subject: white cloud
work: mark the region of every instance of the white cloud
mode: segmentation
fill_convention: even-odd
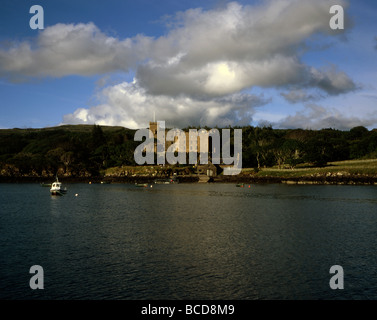
[[[79,108],[75,112],[64,117],[64,123],[77,124],[82,123],[106,125],[119,125],[134,129],[148,126],[149,121],[152,121],[155,112],[157,120],[165,121],[168,126],[181,128],[191,125],[210,126],[245,125],[249,124],[254,114],[256,108],[263,105],[269,101],[262,96],[257,96],[239,93],[216,99],[206,100],[199,100],[185,96],[175,97],[165,96],[161,95],[157,96],[149,94],[134,81],[133,83],[123,83],[105,88],[100,94],[100,98],[104,103],[87,109]]]
[[[178,95],[182,94],[209,97],[221,96],[255,86],[264,87],[284,87],[289,86],[314,87],[330,95],[342,93],[354,90],[356,86],[346,74],[333,68],[328,70],[318,70],[303,63],[300,56],[306,47],[306,41],[316,34],[333,35],[337,33],[329,28],[329,10],[331,1],[325,0],[311,1],[279,0],[277,1],[266,1],[260,6],[243,6],[237,3],[230,3],[225,8],[211,11],[191,10],[179,14],[178,19],[180,24],[170,31],[167,36],[155,40],[153,46],[154,50],[149,62],[138,67],[136,76],[140,84],[151,94]],[[337,1],[346,6],[346,1]]]
[[[359,126],[372,127],[377,125],[377,113],[364,115],[364,117],[348,116],[342,112],[334,108],[325,108],[321,106],[313,104],[306,104],[304,109],[299,111],[294,115],[288,116],[276,123],[273,124],[281,128],[296,128],[311,129],[315,130],[325,128],[334,128],[342,130],[348,130],[354,127]]]
[[[12,44],[6,48],[0,48],[0,76],[14,81],[25,80],[35,77],[60,77],[73,74],[78,75],[108,74],[112,72],[134,72],[136,81],[132,83],[122,83],[105,88],[100,93],[100,104],[86,108],[78,108],[75,112],[64,117],[64,123],[93,123],[124,126],[134,128],[147,125],[155,110],[160,119],[173,126],[202,125],[213,126],[250,124],[256,107],[266,104],[270,99],[245,93],[253,88],[277,88],[288,101],[295,102],[331,95],[335,96],[355,90],[357,86],[347,74],[335,67],[315,68],[303,62],[302,55],[308,48],[307,41],[318,35],[331,36],[344,33],[340,31],[333,31],[329,26],[329,9],[333,2],[347,8],[348,0],[331,1],[327,0],[267,0],[258,4],[244,5],[234,2],[220,8],[206,11],[194,9],[179,13],[171,21],[171,27],[166,35],[156,38],[142,36],[120,39],[106,35],[93,24],[57,24],[41,31],[34,44],[28,41]],[[293,122],[306,115],[297,114],[297,118],[285,119]],[[103,77],[97,85],[102,86],[107,82]]]
[[[324,72],[305,65],[299,58],[307,40],[314,35],[319,34],[333,35],[338,33],[329,28],[329,8],[332,1],[324,0],[278,0],[264,2],[260,5],[242,5],[235,2],[230,3],[224,8],[205,11],[194,9],[178,14],[176,18],[178,22],[167,35],[154,39],[143,36],[137,36],[121,40],[104,34],[93,23],[83,24],[59,24],[48,27],[39,34],[35,45],[27,41],[12,44],[9,48],[0,49],[0,76],[18,80],[29,77],[59,77],[72,74],[79,75],[101,74],[120,70],[125,71],[134,70],[139,83],[150,93],[157,95],[195,95],[211,97],[225,95],[255,86],[270,87],[302,84],[303,86],[314,85],[329,94],[336,94],[352,90],[354,86],[352,80],[344,73]],[[340,0],[336,3],[346,6],[345,0]]]
[[[321,95],[317,93],[311,93],[305,90],[301,89],[293,89],[287,92],[282,92],[281,94],[288,102],[292,103],[296,103],[310,101],[317,100],[321,98]]]
[[[275,56],[269,60],[254,62],[219,61],[209,62],[205,65],[199,68],[182,69],[182,65],[159,66],[143,65],[138,68],[137,78],[140,83],[149,93],[157,95],[159,94],[175,96],[181,94],[211,98],[225,95],[240,91],[254,86],[267,87],[285,86],[289,84],[297,84],[307,80],[308,74],[306,68],[302,65],[293,57]]]
[[[333,67],[329,68],[320,71],[313,68],[311,69],[312,77],[311,82],[312,80],[313,85],[321,89],[325,92],[332,95],[336,95],[353,91],[357,89],[357,85],[349,78],[347,74],[341,71],[338,71],[336,67],[332,66]]]
[[[282,92],[281,94],[288,102],[293,103],[318,100],[327,96],[328,95],[334,96],[351,92],[361,88],[361,86],[354,83],[347,74],[338,70],[334,65],[329,67],[320,69],[310,68],[310,76],[305,80],[301,81],[296,84],[289,85],[290,90],[286,92]]]
[[[4,77],[8,77],[13,80],[24,80],[30,77],[60,77],[68,75],[89,75],[105,73],[119,70],[126,71],[135,67],[137,62],[144,58],[149,49],[150,39],[142,36],[137,36],[132,39],[119,40],[108,36],[101,32],[93,23],[83,24],[58,24],[48,27],[41,32],[36,40],[36,45],[26,41],[20,43],[14,42],[7,48],[0,49],[0,76]]]

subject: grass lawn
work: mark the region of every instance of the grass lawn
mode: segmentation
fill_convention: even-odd
[[[293,169],[280,169],[276,167],[268,168],[263,168],[255,175],[261,177],[265,176],[282,177],[297,177],[317,175],[321,175],[330,173],[332,174],[336,173],[358,175],[356,174],[367,175],[377,175],[377,159],[371,159],[367,160],[352,160],[346,161],[332,162],[328,163],[326,167],[312,167],[308,165],[302,165],[297,167]],[[246,168],[242,170],[242,173],[247,174],[252,174],[255,170]]]

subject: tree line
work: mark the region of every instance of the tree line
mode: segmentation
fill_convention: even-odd
[[[314,166],[325,166],[328,162],[357,159],[377,158],[377,129],[369,131],[366,127],[359,126],[347,131],[343,131],[332,129],[313,130],[293,129],[280,130],[269,127],[243,127],[243,166],[256,168],[278,166],[279,168],[286,167],[293,168],[300,164],[304,163]]]
[[[134,156],[134,151],[140,142],[134,142],[135,130],[119,127],[111,127],[95,125],[79,125],[40,129],[6,129],[0,130],[0,168],[2,176],[22,175],[53,176],[59,171],[71,176],[99,176],[101,171],[111,167],[130,166],[135,165]],[[359,126],[347,131],[331,129],[314,130],[294,129],[274,129],[270,127],[259,127],[247,126],[242,128],[242,153],[243,167],[260,169],[266,167],[293,168],[301,164],[316,166],[325,166],[328,162],[355,159],[377,158],[377,129],[369,130],[365,127]]]
[[[110,167],[134,164],[133,153],[137,143],[133,142],[134,130],[118,127],[103,127],[96,125],[92,126],[67,126],[45,129],[22,129],[0,130],[0,163],[1,175],[24,175],[53,176],[58,172],[77,177],[88,176],[98,176],[101,170]]]

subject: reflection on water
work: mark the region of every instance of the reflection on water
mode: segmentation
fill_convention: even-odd
[[[68,195],[53,198],[47,190],[36,185],[14,185],[2,184],[0,188],[0,240],[0,269],[3,287],[0,296],[6,299],[266,299],[377,299],[377,281],[374,269],[377,228],[377,188],[365,186],[317,186],[253,185],[249,188],[237,188],[233,185],[209,184],[153,185],[153,188],[137,188],[132,185],[94,185],[75,184],[68,186]],[[35,264],[43,266],[45,273],[45,291],[33,292],[28,288],[29,267]],[[334,291],[329,288],[329,268],[336,264],[342,265],[346,274],[345,285],[347,290]]]

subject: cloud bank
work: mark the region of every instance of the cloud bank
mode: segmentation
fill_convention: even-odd
[[[60,77],[70,75],[80,75],[85,76],[116,71],[127,71],[135,67],[137,62],[145,57],[149,49],[149,38],[140,36],[130,39],[121,40],[105,35],[92,23],[87,24],[57,24],[47,28],[40,32],[35,44],[26,41],[8,44],[7,48],[0,48],[0,76],[8,78],[13,81],[24,81],[34,77]]]
[[[296,114],[292,116],[288,116],[282,120],[274,124],[276,127],[293,129],[296,128],[318,130],[324,128],[335,128],[341,130],[348,130],[351,128],[358,126],[363,126],[367,127],[375,125],[377,122],[377,113],[372,114],[366,119],[353,116],[352,117],[346,116],[340,111],[333,108],[327,108],[314,104],[306,104],[303,110],[296,112]]]
[[[81,123],[94,123],[102,125],[119,125],[131,128],[147,127],[149,122],[153,119],[155,113],[158,117],[158,120],[164,120],[167,126],[183,128],[191,124],[214,126],[226,126],[235,124],[244,125],[248,125],[252,119],[256,108],[262,106],[268,102],[263,96],[238,93],[219,98],[199,100],[184,96],[173,98],[166,95],[153,95],[149,94],[135,82],[129,83],[125,82],[117,85],[105,88],[100,94],[105,99],[104,103],[89,109],[81,108],[77,109],[73,114],[69,114],[64,117],[64,123],[78,124]]]
[[[249,124],[257,108],[266,104],[270,99],[250,93],[253,88],[276,88],[289,103],[308,101],[347,93],[356,90],[357,86],[349,76],[335,66],[313,67],[304,63],[301,56],[311,49],[307,42],[315,36],[332,37],[341,34],[342,30],[333,31],[329,26],[329,9],[333,2],[326,0],[279,0],[265,1],[258,5],[242,5],[236,2],[229,3],[224,7],[211,10],[193,9],[178,13],[169,20],[170,29],[164,36],[153,38],[141,35],[121,40],[104,34],[93,23],[83,24],[58,24],[47,28],[40,33],[34,45],[29,42],[14,43],[5,48],[0,48],[0,76],[11,81],[23,81],[36,77],[60,77],[73,74],[80,75],[106,74],[117,71],[134,72],[135,80],[131,83],[124,82],[106,88],[100,92],[100,100],[104,102],[88,108],[79,108],[75,112],[64,117],[64,123],[92,123],[127,126],[133,128],[145,126],[155,111],[158,118],[174,125],[234,125]],[[336,4],[348,7],[346,0],[338,0]]]

